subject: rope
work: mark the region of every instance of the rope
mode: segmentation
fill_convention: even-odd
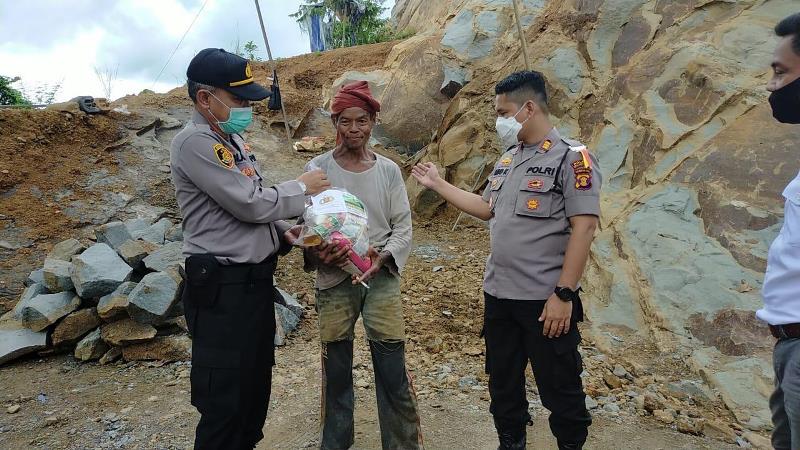
[[[178,49],[199,17],[201,13],[206,6],[209,0],[205,0],[199,11],[197,13],[178,43],[161,69],[158,75],[150,88],[154,88],[164,71],[176,53]]]

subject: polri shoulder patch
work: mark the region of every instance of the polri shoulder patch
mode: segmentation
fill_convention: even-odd
[[[216,157],[221,164],[226,168],[231,169],[235,167],[235,162],[233,154],[223,145],[218,143],[213,146],[213,150]]]

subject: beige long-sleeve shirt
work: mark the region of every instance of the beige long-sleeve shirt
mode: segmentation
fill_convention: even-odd
[[[400,275],[409,257],[412,243],[412,221],[410,207],[403,177],[399,167],[392,160],[376,154],[377,161],[369,170],[359,173],[350,172],[344,169],[333,159],[333,152],[330,151],[316,157],[306,166],[306,170],[321,169],[326,172],[333,187],[345,189],[359,198],[366,206],[368,218],[368,232],[371,246],[380,251],[388,251],[392,255],[395,267],[389,267]],[[316,285],[318,289],[327,289],[335,286],[351,276],[337,267],[321,266],[317,268]]]

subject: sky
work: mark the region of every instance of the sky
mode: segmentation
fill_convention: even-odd
[[[112,85],[112,98],[138,93],[145,89],[163,92],[184,84],[186,67],[196,52],[208,47],[234,48],[238,39],[241,45],[252,39],[258,46],[257,56],[268,59],[253,0],[0,0],[0,75],[21,78],[14,86],[35,97],[35,91],[61,84],[54,101],[65,101],[80,95],[105,96],[103,88],[95,72],[96,68],[103,72],[116,71],[117,79]],[[302,0],[259,0],[269,39],[273,57],[288,57],[309,52],[309,41],[290,14],[297,10]],[[169,63],[164,66],[196,16],[195,22]],[[390,9],[394,4],[394,0],[388,0],[383,4]]]

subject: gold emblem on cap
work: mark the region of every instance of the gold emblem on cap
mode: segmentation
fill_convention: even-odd
[[[252,73],[252,69],[249,63],[246,64],[245,73],[245,77],[247,77],[243,80],[229,83],[230,88],[231,87],[235,87],[247,84],[254,82],[253,74]]]

